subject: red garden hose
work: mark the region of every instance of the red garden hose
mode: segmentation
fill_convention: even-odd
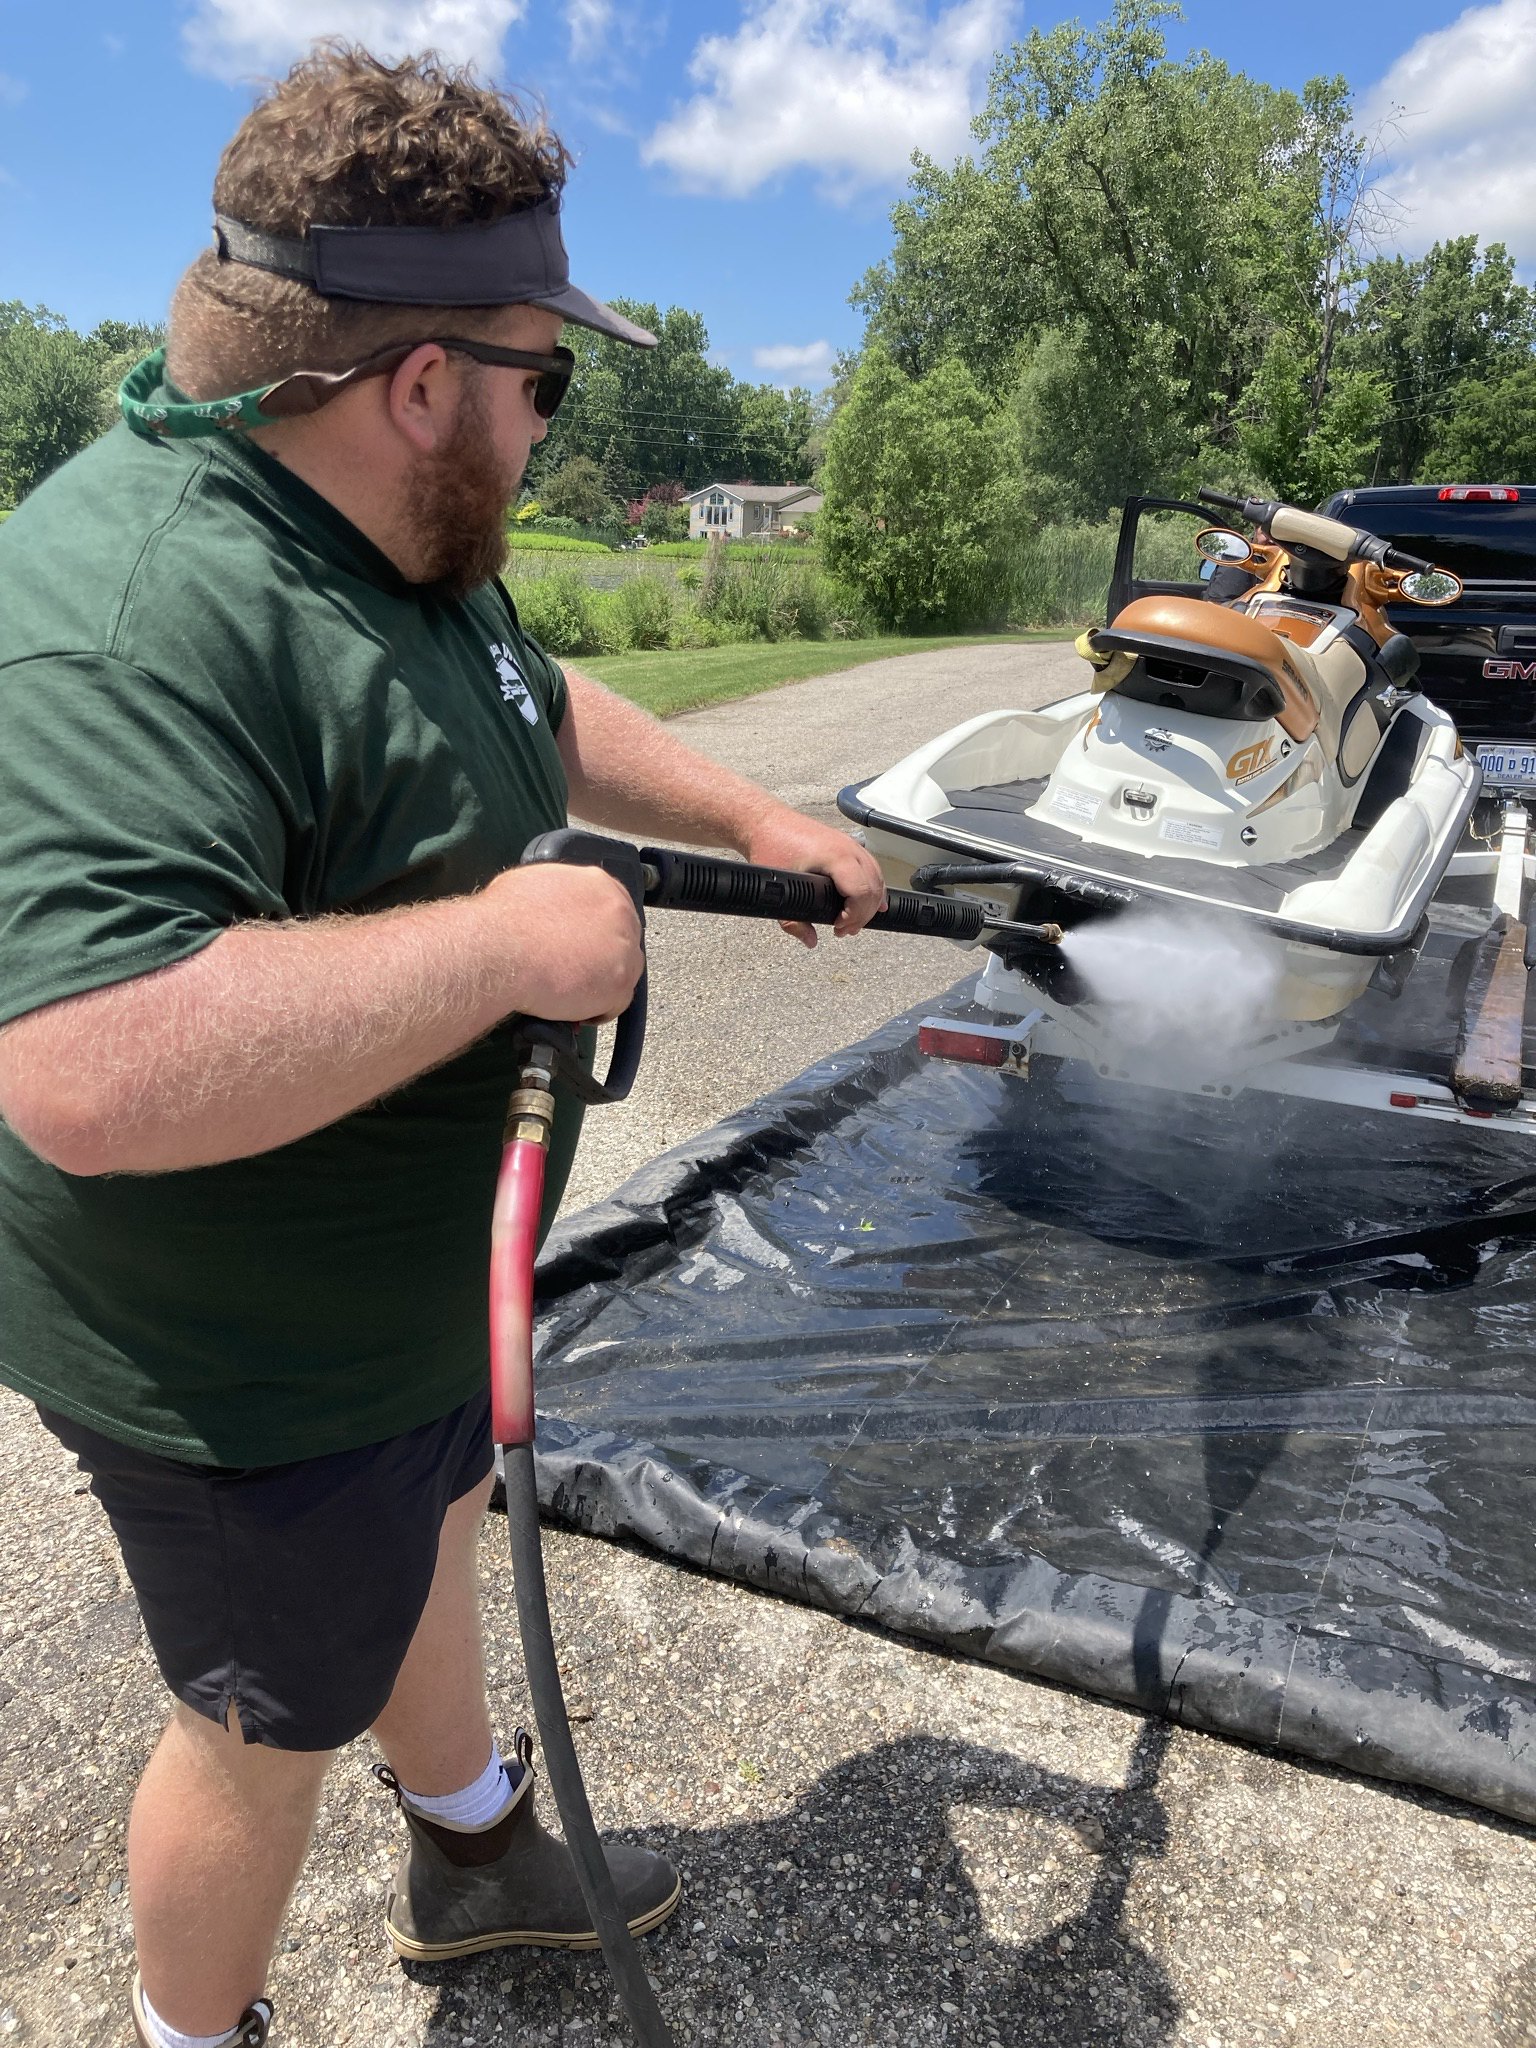
[[[554,1118],[553,1080],[558,1058],[556,1045],[540,1038],[541,1026],[524,1024],[519,1085],[511,1098],[493,1211],[489,1303],[493,1434],[502,1449],[509,1537],[525,1667],[549,1778],[588,1913],[640,2048],[674,2048],[614,1886],[582,1780],[560,1682],[543,1568],[533,1444],[535,1425],[532,1348],[534,1271],[544,1190],[546,1156]]]
[[[492,1423],[495,1443],[504,1447],[532,1444],[535,1429],[532,1348],[534,1269],[545,1179],[546,1143],[535,1137],[516,1135],[515,1127],[504,1146],[492,1217],[490,1287],[490,1324]]]

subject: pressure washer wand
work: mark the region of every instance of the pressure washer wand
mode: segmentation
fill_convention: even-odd
[[[641,847],[645,907],[820,924],[832,924],[844,909],[844,900],[830,879],[818,874],[774,869],[689,851]],[[1064,933],[1059,925],[1022,923],[998,918],[977,898],[893,888],[887,890],[887,908],[870,918],[866,931],[948,938],[963,944],[1001,935],[1021,946],[1048,948],[1059,944]]]

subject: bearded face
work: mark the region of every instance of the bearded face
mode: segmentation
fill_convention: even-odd
[[[409,528],[420,555],[420,582],[437,586],[452,598],[462,598],[501,572],[506,552],[505,521],[522,480],[497,455],[484,394],[483,372],[475,371],[464,378],[453,431],[442,447],[421,461],[412,482],[408,503]]]

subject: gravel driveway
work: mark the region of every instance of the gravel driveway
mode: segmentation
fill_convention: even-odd
[[[598,1817],[672,1852],[688,1879],[683,1910],[649,1947],[663,2002],[684,2042],[750,2048],[945,2043],[972,2048],[1244,2048],[1263,2042],[1325,2048],[1536,2043],[1535,1860],[1529,1831],[1441,1801],[1180,1730],[586,1539],[553,1532],[548,1547],[563,1661]],[[156,1681],[105,1525],[70,1464],[12,1396],[0,1405],[7,1569],[0,1610],[0,2043],[127,2044],[123,2009],[131,1966],[122,1849],[128,1797],[162,1716]],[[595,1114],[571,1196],[590,1201],[643,1160],[958,976],[967,962],[946,948],[904,939],[827,944],[808,958],[772,929],[658,916],[652,940],[654,1045],[632,1104]],[[360,1743],[340,1758],[273,1978],[280,2042],[298,2048],[518,2043],[594,2048],[623,2039],[596,1961],[518,1953],[407,1973],[391,1961],[377,1922],[398,1831]],[[1030,646],[912,656],[679,719],[689,740],[826,816],[837,788],[974,710],[1062,695],[1075,667],[1068,647]],[[525,1708],[501,1518],[485,1526],[482,1567],[504,1735]]]

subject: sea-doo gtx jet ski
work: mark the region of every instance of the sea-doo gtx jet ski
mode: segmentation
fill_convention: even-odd
[[[1269,936],[1280,966],[1265,1012],[1310,1044],[1382,973],[1411,962],[1425,916],[1479,797],[1480,776],[1448,717],[1416,691],[1417,652],[1384,618],[1386,602],[1445,605],[1461,594],[1457,578],[1362,531],[1286,504],[1200,491],[1201,501],[1239,514],[1259,531],[1252,541],[1231,528],[1207,526],[1194,540],[1206,562],[1244,566],[1255,578],[1246,594],[1227,604],[1166,583],[1135,594],[1124,534],[1108,626],[1078,640],[1092,674],[1082,692],[1038,710],[997,710],[952,729],[838,799],[894,884],[964,889],[997,902],[1004,916],[1073,926],[1147,905]],[[991,962],[978,993],[982,1003],[1017,1014],[1036,1001],[1058,1015],[1084,1000],[1067,957]],[[1153,505],[1205,519],[1202,505],[1138,499],[1137,510]],[[1074,1036],[1092,1038],[1091,1018],[1080,1015]]]

